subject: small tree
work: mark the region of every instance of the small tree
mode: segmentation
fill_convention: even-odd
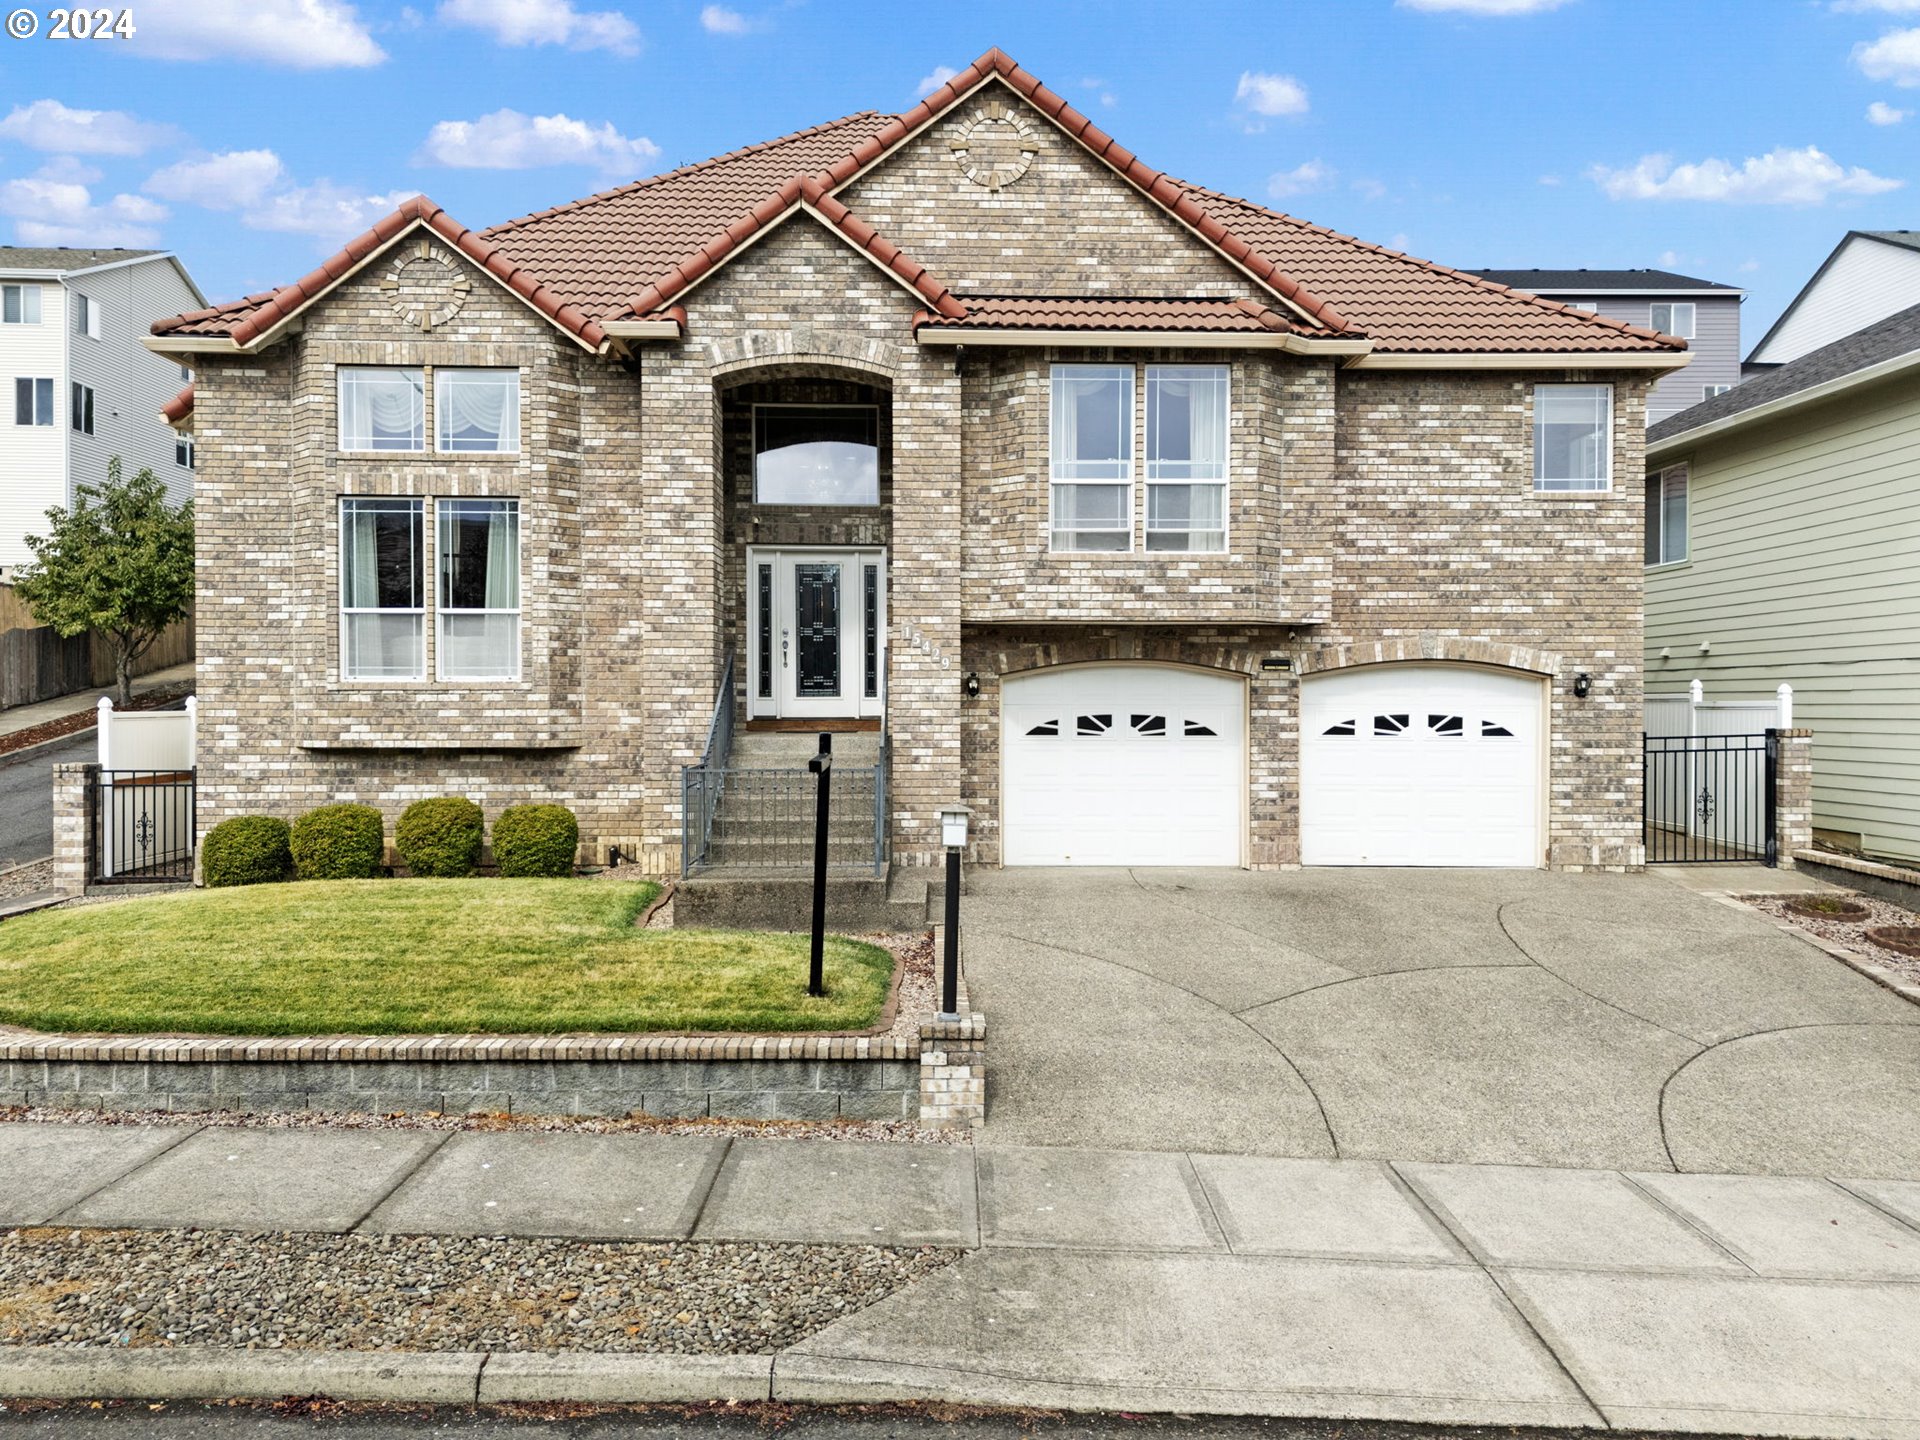
[[[105,484],[77,486],[75,506],[49,508],[50,534],[26,538],[35,560],[15,576],[14,588],[38,621],[66,638],[94,630],[106,636],[113,647],[117,703],[125,707],[132,700],[132,668],[168,627],[186,615],[194,594],[194,541],[192,503],[168,504],[164,484],[148,468],[123,481],[121,460],[110,460]]]

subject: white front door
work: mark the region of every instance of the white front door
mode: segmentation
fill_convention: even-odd
[[[1246,753],[1246,683],[1240,676],[1160,665],[1113,664],[1070,667],[1009,677],[1003,684],[1002,716],[1003,865],[1240,866],[1243,862],[1248,787]]]
[[[749,714],[756,718],[863,718],[884,713],[885,558],[879,550],[753,548],[748,550],[747,576],[749,625],[748,670]]]
[[[1306,865],[1471,866],[1539,867],[1546,859],[1542,824],[1545,739],[1544,684],[1538,676],[1432,662],[1358,667],[1305,678],[1301,691],[1301,859]]]

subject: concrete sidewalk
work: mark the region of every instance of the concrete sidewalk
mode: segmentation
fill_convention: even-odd
[[[729,1363],[762,1367],[773,1399],[851,1401],[936,1398],[982,1404],[1867,1437],[1920,1437],[1920,1182],[1846,1177],[1690,1175],[1140,1152],[523,1133],[289,1130],[0,1124],[0,1224],[265,1229],[956,1246],[972,1252],[951,1267],[773,1357]]]
[[[100,698],[114,694],[114,687],[107,686],[31,704],[0,709],[0,740],[17,732],[96,709]],[[135,678],[132,688],[137,697],[168,686],[194,683],[197,668],[193,662],[186,662]]]

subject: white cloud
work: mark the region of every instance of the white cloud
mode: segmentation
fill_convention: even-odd
[[[437,13],[442,22],[486,31],[500,44],[517,47],[557,44],[576,50],[606,49],[624,57],[639,54],[641,33],[632,20],[619,11],[582,12],[569,0],[442,0]]]
[[[140,196],[119,193],[104,203],[95,204],[85,175],[97,180],[99,173],[70,161],[57,161],[34,176],[14,179],[0,185],[0,213],[14,218],[16,241],[26,245],[97,247],[148,247],[160,244],[159,223],[167,219],[167,208]]]
[[[1264,121],[1269,118],[1304,115],[1310,109],[1307,89],[1293,76],[1260,72],[1242,72],[1235,91],[1235,101],[1243,116],[1243,128],[1254,134],[1265,128]]]
[[[1105,79],[1094,77],[1084,77],[1079,82],[1081,89],[1097,93],[1098,102],[1104,107],[1111,108],[1117,105],[1117,97]]]
[[[1411,250],[1412,242],[1409,236],[1404,232],[1398,232],[1388,238],[1385,248],[1405,253]]]
[[[1874,42],[1864,42],[1854,47],[1853,58],[1856,65],[1869,79],[1890,82],[1904,88],[1920,87],[1920,28],[1890,31]]]
[[[420,162],[459,168],[492,169],[518,169],[557,165],[588,165],[611,171],[631,171],[659,157],[661,149],[648,138],[623,136],[608,122],[597,126],[560,114],[533,117],[505,108],[473,120],[443,120],[433,127],[416,158]]]
[[[1402,7],[1430,13],[1452,12],[1483,16],[1511,16],[1541,13],[1559,8],[1570,0],[1397,0]]]
[[[1538,184],[1548,187],[1559,187],[1564,183],[1562,177],[1556,174],[1543,174],[1538,179]]]
[[[707,32],[719,35],[738,36],[750,33],[760,26],[739,11],[717,4],[708,4],[700,12],[700,23]]]
[[[32,149],[53,153],[103,155],[138,155],[173,138],[172,127],[145,122],[126,112],[71,108],[52,98],[15,106],[0,124],[0,139],[11,140]]]
[[[1905,182],[1876,175],[1861,167],[1844,167],[1815,146],[1798,149],[1777,148],[1764,156],[1750,157],[1737,166],[1716,158],[1676,165],[1669,155],[1649,155],[1625,170],[1596,165],[1586,173],[1610,198],[1618,200],[1681,200],[1752,204],[1820,205],[1834,196],[1879,194],[1899,187]]]
[[[956,77],[960,72],[952,67],[938,66],[920,80],[915,91],[916,98],[924,99]]]
[[[1677,251],[1669,249],[1660,253],[1657,259],[1660,266],[1670,270],[1675,269],[1685,262],[1686,257]]]
[[[1833,0],[1832,9],[1837,12],[1850,13],[1878,12],[1896,14],[1920,13],[1920,0]]]
[[[419,192],[408,190],[373,195],[323,179],[308,185],[288,188],[272,195],[242,216],[243,223],[253,229],[311,235],[321,242],[324,249],[332,249],[366,229]]]
[[[1388,186],[1378,179],[1367,177],[1360,177],[1351,182],[1352,189],[1368,200],[1380,200],[1388,194]]]
[[[1874,100],[1867,109],[1866,116],[1869,122],[1877,126],[1889,126],[1899,124],[1912,115],[1912,111],[1895,107],[1879,100]]]
[[[1276,199],[1284,199],[1320,190],[1333,180],[1338,172],[1317,159],[1304,162],[1288,171],[1278,172],[1269,177],[1267,188],[1269,195]]]
[[[1737,268],[1744,273],[1751,273],[1759,271],[1763,266],[1757,258],[1749,258],[1741,263]]]
[[[155,172],[141,188],[162,198],[215,210],[232,210],[256,204],[284,174],[280,159],[272,150],[260,149],[204,155],[186,159]]]
[[[225,58],[255,61],[301,69],[373,66],[388,58],[353,5],[342,0],[141,0],[132,53],[160,59],[198,61]]]

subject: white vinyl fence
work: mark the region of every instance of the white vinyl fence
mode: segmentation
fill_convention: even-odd
[[[1766,757],[1764,749],[1723,747],[1708,741],[1696,747],[1698,753],[1673,753],[1682,747],[1666,747],[1657,776],[1650,766],[1644,803],[1647,827],[1697,837],[1716,845],[1737,845],[1751,828],[1751,818],[1766,814]],[[1772,698],[1706,701],[1703,683],[1695,679],[1686,694],[1649,694],[1645,696],[1645,734],[1651,738],[1746,736],[1792,727],[1792,686],[1782,682]]]
[[[110,697],[102,697],[98,706],[97,878],[101,879],[161,877],[184,867],[190,876],[194,838],[194,772],[196,760],[196,699],[188,696],[183,710],[116,712]]]

